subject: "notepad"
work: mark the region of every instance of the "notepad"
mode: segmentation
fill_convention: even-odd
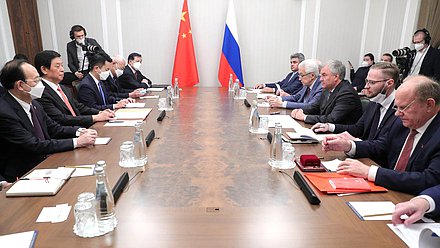
[[[148,115],[151,111],[151,108],[132,108],[130,109],[120,109],[115,112],[115,118],[118,120],[144,120]]]
[[[260,119],[262,117],[267,117],[269,120],[269,127],[271,128],[275,127],[275,123],[277,122],[281,124],[282,126],[282,128],[294,128],[298,126],[300,126],[300,124],[295,121],[290,115],[260,115]]]
[[[392,220],[392,214],[395,209],[395,204],[390,201],[353,201],[349,202],[346,202],[347,204],[361,220]],[[370,215],[377,215],[373,216],[368,217]]]
[[[120,121],[112,122],[108,122],[103,126],[106,127],[134,127],[138,121],[139,120],[124,120],[126,121],[121,120]]]
[[[271,93],[257,93],[257,98],[260,99],[265,99],[267,97],[276,96],[275,94]]]
[[[160,87],[162,88],[149,88],[148,87],[147,92],[160,92],[164,90],[164,88]]]
[[[71,175],[72,179],[73,177],[90,176],[94,174],[94,171],[95,165],[93,164],[89,165],[83,165],[71,166],[67,166],[65,167],[71,168],[75,168],[75,170],[73,174]]]
[[[96,139],[94,145],[106,145],[110,142],[111,138],[112,137],[99,137],[97,138]]]
[[[141,96],[140,99],[158,99],[159,97],[159,95],[150,95],[146,96]]]
[[[263,108],[270,108],[270,104],[267,102],[260,102],[262,103],[258,103],[257,106]]]
[[[5,235],[1,235],[0,238],[0,244],[4,247],[25,248],[29,248],[34,247],[34,246],[38,233],[37,229],[33,231],[31,231],[16,233]]]
[[[335,160],[327,161],[322,161],[323,166],[329,171],[332,172],[336,172],[337,169],[339,165],[342,161],[338,159],[333,159]]]
[[[414,223],[409,226],[405,226],[401,224],[395,226],[392,224],[386,224],[390,229],[410,247],[415,247],[415,248],[419,247],[424,248],[436,248],[440,247],[440,223]]]
[[[145,107],[145,103],[128,103],[126,106],[126,108],[143,108]]]

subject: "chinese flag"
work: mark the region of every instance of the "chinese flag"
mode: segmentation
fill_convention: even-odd
[[[174,85],[174,79],[178,77],[179,87],[191,87],[199,83],[198,73],[197,68],[194,49],[193,42],[190,20],[187,4],[187,0],[184,0],[181,16],[179,32],[174,63],[172,81]]]

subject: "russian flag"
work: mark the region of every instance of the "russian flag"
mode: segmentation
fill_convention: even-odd
[[[222,48],[222,52],[220,60],[220,64],[218,74],[218,78],[220,82],[223,87],[228,87],[230,74],[232,74],[234,81],[237,77],[242,86],[244,85],[241,62],[240,50],[234,7],[233,0],[230,0],[228,8],[226,23]]]

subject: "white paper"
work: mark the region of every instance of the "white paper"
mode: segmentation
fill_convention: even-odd
[[[270,108],[270,104],[267,102],[260,102],[262,103],[258,103],[257,106],[259,107],[266,108]]]
[[[71,207],[66,204],[60,204],[53,207],[44,207],[40,213],[36,221],[38,223],[45,222],[58,223],[67,220],[69,214],[71,209]]]
[[[36,169],[26,176],[23,178],[34,179],[50,178],[57,179],[68,179],[72,173],[75,169],[73,168],[59,167],[56,169]]]
[[[364,202],[360,201],[356,202],[352,201],[348,203],[352,206],[352,207],[354,211],[355,211],[365,220],[391,220],[392,218],[392,214],[382,216],[364,217],[367,215],[375,215],[380,214],[393,213],[395,209],[395,205],[393,202],[389,201],[368,201]]]
[[[70,176],[73,177],[90,176],[94,174],[94,169],[95,165],[91,164],[93,165],[85,165],[71,166],[76,168],[75,169],[74,173]]]
[[[110,137],[99,137],[97,138],[96,139],[94,145],[105,145],[109,143],[111,139]]]
[[[160,92],[164,90],[164,88],[149,88],[148,87],[147,92]]]
[[[126,106],[126,108],[143,108],[145,107],[145,103],[128,103]]]
[[[115,119],[118,120],[144,120],[148,115],[151,111],[151,108],[136,108],[134,109],[120,109],[115,112]]]
[[[108,122],[103,126],[106,127],[134,127],[135,125],[138,121],[136,119],[135,121],[131,120],[132,121],[128,120],[125,120],[127,121],[113,122]]]
[[[147,96],[141,96],[140,99],[159,99],[159,95],[149,95]]]
[[[271,128],[275,127],[275,123],[278,122],[282,125],[282,128],[294,128],[300,126],[300,124],[295,121],[290,115],[260,115],[260,119],[262,117],[267,117],[269,120],[269,127]]]
[[[26,231],[28,232],[23,232],[5,235],[0,236],[0,244],[4,247],[25,248],[27,248],[32,247],[35,231]]]
[[[414,223],[407,227],[401,224],[395,226],[392,224],[387,224],[388,227],[411,248],[415,248],[419,247],[428,248],[440,247],[440,237],[431,237],[431,231],[439,235],[440,233],[440,223]]]
[[[247,90],[247,93],[258,93],[256,94],[261,93],[261,89],[251,89]]]
[[[276,96],[275,94],[271,93],[258,93],[257,96],[258,99],[264,99],[269,96]]]
[[[327,161],[322,161],[323,166],[329,171],[334,172],[336,172],[336,170],[339,165],[342,161],[338,159],[333,159],[335,160]]]

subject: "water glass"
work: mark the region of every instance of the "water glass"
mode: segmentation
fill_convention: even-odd
[[[240,98],[245,99],[246,97],[246,89],[240,89]]]
[[[269,131],[269,118],[267,117],[260,117],[259,129],[259,133],[268,133]]]
[[[292,144],[286,142],[284,143],[283,144],[283,164],[281,169],[291,169],[295,167],[294,159],[295,157],[295,149],[292,145]]]
[[[75,234],[81,237],[94,237],[100,235],[96,213],[95,205],[93,200],[91,201],[79,201],[75,204],[74,208],[75,224],[73,230]]]
[[[165,109],[166,107],[166,100],[168,99],[164,98],[160,98],[158,104],[158,108],[161,109]]]
[[[132,141],[124,141],[120,147],[120,158],[119,165],[122,167],[136,167],[136,164],[134,158],[134,145]]]

